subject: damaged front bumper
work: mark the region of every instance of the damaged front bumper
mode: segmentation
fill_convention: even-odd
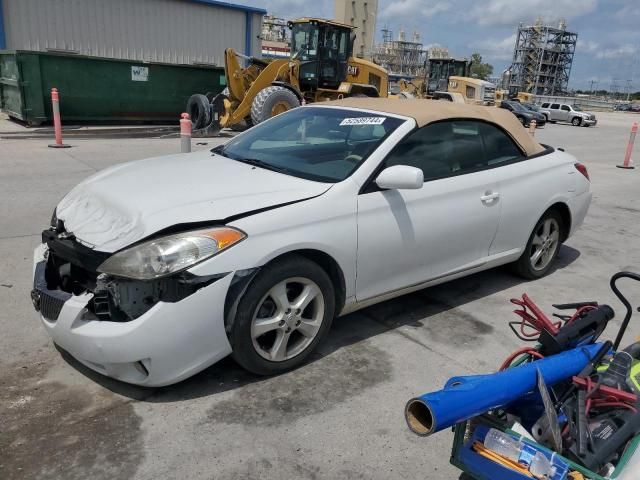
[[[234,277],[233,273],[207,278],[182,276],[170,287],[125,281],[96,277],[94,284],[90,274],[75,274],[82,282],[89,284],[86,288],[75,283],[57,284],[50,270],[66,269],[66,264],[61,267],[52,265],[47,245],[43,244],[34,251],[34,286],[32,300],[45,328],[55,343],[83,364],[100,373],[130,383],[147,386],[161,386],[178,382],[209,366],[231,353],[231,347],[226,336],[224,320],[227,294]]]

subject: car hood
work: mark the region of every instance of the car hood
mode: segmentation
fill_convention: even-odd
[[[330,188],[331,184],[310,181],[246,164],[206,151],[153,158],[119,165],[104,170],[86,179],[65,196],[56,209],[57,218],[63,221],[66,231],[73,233],[80,242],[98,250],[108,252],[116,251],[163,229],[180,224],[210,221],[220,221],[250,212],[306,199],[322,194]]]

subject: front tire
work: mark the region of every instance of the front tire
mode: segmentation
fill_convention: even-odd
[[[543,277],[550,271],[557,256],[561,243],[561,239],[564,238],[564,227],[561,215],[555,210],[548,210],[537,223],[520,258],[513,265],[516,273],[521,276],[527,279],[537,279]]]
[[[229,338],[233,351],[232,355],[237,362],[247,370],[260,375],[270,375],[282,373],[300,366],[309,356],[328,333],[335,311],[335,297],[334,288],[328,275],[320,266],[304,257],[295,255],[265,266],[252,282],[247,291],[239,303],[234,321],[230,327]]]
[[[251,110],[251,119],[254,125],[258,124],[281,113],[300,106],[300,102],[297,96],[290,90],[284,87],[278,86],[269,86],[260,91],[253,100]]]
[[[574,117],[571,122],[572,125],[575,126],[579,127],[581,125],[582,121],[582,119],[578,117]]]

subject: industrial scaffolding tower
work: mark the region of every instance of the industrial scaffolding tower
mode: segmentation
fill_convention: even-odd
[[[540,19],[532,26],[525,26],[521,24],[518,30],[509,79],[509,93],[526,92],[541,95],[559,95],[567,92],[570,73],[578,35],[567,31],[565,22],[561,21],[557,27],[543,25]]]
[[[424,76],[427,56],[428,52],[423,46],[421,42],[419,33],[413,32],[412,41],[407,41],[405,32],[400,30],[397,40],[393,40],[393,33],[385,27],[382,31],[383,35],[383,42],[375,46],[373,54],[373,61],[389,71],[390,74],[413,77],[419,77]]]

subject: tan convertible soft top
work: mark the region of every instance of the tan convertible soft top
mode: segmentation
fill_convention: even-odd
[[[482,120],[496,124],[509,133],[516,142],[528,155],[532,155],[543,152],[544,148],[532,138],[516,117],[509,110],[488,106],[481,106],[460,104],[444,101],[416,99],[399,99],[352,97],[345,99],[323,103],[318,105],[325,105],[351,107],[399,115],[414,118],[420,127],[441,120],[457,118]]]

